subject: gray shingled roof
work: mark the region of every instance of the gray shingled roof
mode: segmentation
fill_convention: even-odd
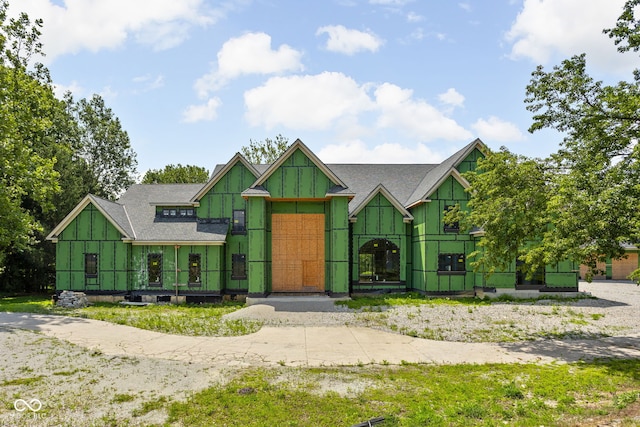
[[[349,204],[350,215],[380,183],[401,203],[406,206],[406,201],[427,173],[437,166],[429,164],[329,164],[328,167],[345,182],[349,190],[356,194]]]
[[[94,201],[125,231],[137,241],[162,242],[172,241],[215,242],[225,242],[229,224],[223,223],[207,223],[193,219],[180,221],[158,220],[155,214],[155,205],[174,206],[190,206],[194,197],[203,189],[203,184],[136,184],[129,188],[116,203],[92,196]],[[406,207],[427,197],[438,183],[470,153],[480,140],[475,140],[439,164],[326,164],[327,168],[345,184],[347,188],[333,188],[328,194],[337,194],[355,195],[349,204],[351,215],[380,184],[400,203]],[[258,187],[243,191],[244,196],[269,194],[264,188]],[[272,165],[252,165],[261,176]],[[216,165],[212,177],[216,175],[225,165]]]
[[[202,188],[202,184],[136,184],[131,187],[118,199],[118,204],[124,205],[131,221],[137,241],[164,242],[169,241],[174,242],[225,242],[228,224],[220,224],[200,223],[194,219],[179,221],[157,220],[155,214],[155,205],[176,206],[188,206],[192,197]]]
[[[125,232],[127,238],[134,238],[135,234],[125,208],[122,204],[117,203],[104,199],[94,195],[90,195],[90,200],[98,206]]]

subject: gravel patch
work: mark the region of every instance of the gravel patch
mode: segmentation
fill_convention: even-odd
[[[530,301],[496,302],[490,305],[436,304],[427,302],[417,306],[377,307],[371,310],[353,310],[337,305],[334,312],[298,312],[278,311],[267,305],[254,305],[223,316],[229,319],[247,319],[259,321],[271,326],[333,326],[338,325],[361,326],[428,339],[462,342],[507,342],[549,339],[582,339],[636,335],[640,335],[640,287],[630,282],[601,281],[592,283],[580,282],[579,289],[586,297],[575,300],[557,300],[553,299]]]

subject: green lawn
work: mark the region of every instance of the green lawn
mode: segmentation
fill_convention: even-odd
[[[66,309],[55,306],[49,296],[29,296],[27,297],[6,297],[0,299],[0,311],[63,315],[100,320],[166,333],[196,336],[236,336],[255,332],[261,328],[261,322],[242,320],[222,320],[223,315],[242,308],[244,304],[237,302],[226,302],[218,304],[194,305],[163,305],[131,306],[109,303],[97,303],[85,308],[77,309]]]
[[[211,388],[196,394],[184,402],[174,402],[169,405],[169,425],[207,426],[212,425],[237,426],[348,426],[378,417],[385,417],[384,426],[542,426],[603,425],[592,420],[623,419],[621,426],[637,425],[640,412],[640,360],[626,360],[556,365],[513,364],[432,366],[425,365],[300,369],[287,373],[286,369],[255,369],[247,371],[227,385]],[[339,390],[326,390],[332,385],[341,384]]]

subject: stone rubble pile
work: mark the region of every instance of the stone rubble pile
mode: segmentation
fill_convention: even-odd
[[[89,303],[86,294],[82,292],[76,292],[64,290],[60,294],[56,303],[57,306],[67,308],[79,308],[86,307]]]

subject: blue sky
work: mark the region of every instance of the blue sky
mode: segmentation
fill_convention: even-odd
[[[631,79],[631,70],[638,66],[637,54],[618,54],[612,42],[600,31],[613,26],[625,0],[288,0],[11,0],[10,11],[43,19],[44,64],[50,69],[58,94],[70,89],[77,99],[99,93],[122,123],[137,154],[140,176],[148,169],[178,163],[204,166],[211,171],[216,164],[225,163],[250,140],[263,140],[281,134],[292,142],[299,137],[326,163],[437,163],[479,136],[492,150],[504,146],[519,154],[544,157],[557,149],[562,136],[548,130],[532,135],[527,132],[532,120],[524,105],[525,88],[537,64],[549,68],[572,55],[586,52],[591,74],[608,82]]]

